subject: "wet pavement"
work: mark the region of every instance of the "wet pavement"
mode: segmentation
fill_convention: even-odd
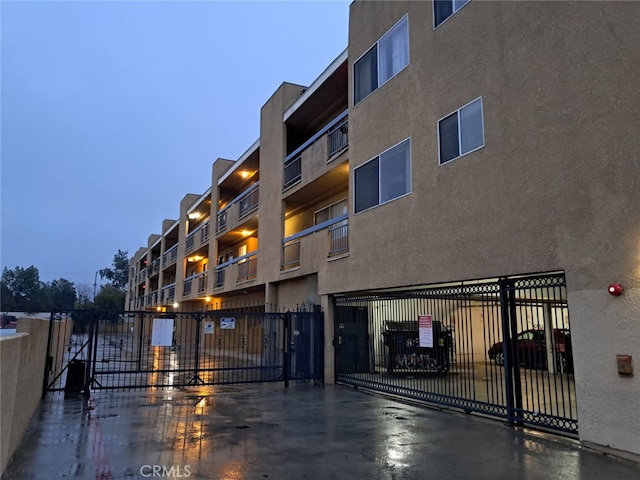
[[[1,480],[50,479],[62,478],[103,480],[127,478],[253,479],[549,479],[640,479],[640,465],[583,448],[573,439],[509,428],[494,420],[413,405],[339,386],[294,385],[286,391],[281,384],[253,384],[194,389],[127,392],[97,392],[88,403],[80,397],[51,396],[45,399],[3,475]]]

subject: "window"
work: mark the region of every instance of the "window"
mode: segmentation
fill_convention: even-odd
[[[347,203],[346,199],[338,202],[325,208],[315,212],[314,219],[314,226],[319,224],[347,213]]]
[[[451,16],[458,11],[470,1],[468,0],[434,0],[433,4],[434,8],[434,28],[436,28],[447,19]]]
[[[439,162],[441,165],[449,161],[478,149],[484,146],[483,111],[482,98],[478,98],[465,106],[447,116],[438,122],[439,151]]]
[[[354,63],[354,106],[394,76],[409,64],[408,20],[406,15],[395,25],[368,51]]]
[[[411,181],[410,176],[410,139],[407,139],[364,164],[354,169],[355,197],[355,213],[357,213],[392,200],[410,192]]]

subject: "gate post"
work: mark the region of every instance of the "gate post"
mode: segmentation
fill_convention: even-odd
[[[90,323],[88,348],[85,374],[84,389],[84,396],[88,398],[90,395],[90,389],[95,378],[95,362],[93,361],[94,351],[94,340],[97,348],[97,340],[99,328],[97,328],[98,318],[94,307],[92,322]]]
[[[199,361],[200,353],[201,331],[201,326],[202,316],[200,313],[196,313],[191,315],[196,319],[196,328],[195,351],[195,358],[194,375],[187,384],[192,385],[197,385],[198,383],[205,384],[204,380],[199,376]]]
[[[522,398],[522,390],[520,380],[520,370],[517,346],[517,316],[515,298],[514,284],[512,280],[500,279],[500,301],[502,321],[503,337],[504,371],[506,394],[507,392],[507,422],[508,426],[523,425],[518,419],[517,409],[522,409],[523,405]]]
[[[513,428],[514,424],[513,382],[512,369],[511,340],[508,301],[508,291],[506,279],[499,279],[500,295],[501,321],[502,326],[504,365],[503,367],[505,383],[507,408],[507,425]]]
[[[45,398],[48,386],[48,375],[52,368],[53,358],[51,354],[51,348],[53,332],[54,316],[53,310],[50,315],[50,319],[45,362],[41,398],[44,399]]]
[[[287,311],[284,316],[284,328],[283,343],[284,341],[283,350],[283,362],[284,384],[285,388],[289,388],[290,372],[290,350],[291,338],[290,323],[291,315],[289,311]]]

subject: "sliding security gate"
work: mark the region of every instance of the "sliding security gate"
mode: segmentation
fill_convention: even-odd
[[[571,433],[578,431],[571,339],[564,273],[550,274],[451,284],[413,290],[377,292],[337,297],[335,301],[336,382],[402,396],[505,419],[509,425],[525,425],[553,429]]]
[[[203,385],[263,382],[283,382],[287,385],[290,380],[321,380],[323,360],[323,314],[318,312],[263,313],[259,312],[177,312],[169,313],[133,312],[66,311],[53,313],[50,325],[48,355],[43,391],[84,391],[87,395],[90,390],[182,387]]]

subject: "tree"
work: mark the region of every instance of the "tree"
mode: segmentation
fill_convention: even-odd
[[[0,309],[5,312],[15,311],[15,299],[13,293],[5,281],[4,271],[0,283]]]
[[[100,278],[106,278],[111,281],[111,286],[115,287],[116,289],[124,291],[126,288],[128,281],[129,260],[127,251],[118,250],[118,251],[113,258],[112,267],[99,270]]]
[[[25,269],[17,266],[14,270],[10,270],[5,267],[2,274],[3,292],[3,309],[14,311],[22,311],[33,312],[39,310],[39,305],[42,301],[41,288],[41,283],[39,279],[39,270],[33,265]],[[9,295],[9,301],[10,305],[5,305],[4,294],[6,290]]]
[[[49,296],[51,309],[70,309],[74,308],[76,300],[76,290],[73,283],[63,278],[52,281],[49,287]]]
[[[124,310],[125,296],[125,292],[112,285],[102,285],[100,291],[96,296],[94,303],[96,309],[114,311],[120,311]]]
[[[93,299],[93,286],[86,284],[75,284],[77,299],[76,308],[83,309],[88,309],[93,308],[92,297]]]

